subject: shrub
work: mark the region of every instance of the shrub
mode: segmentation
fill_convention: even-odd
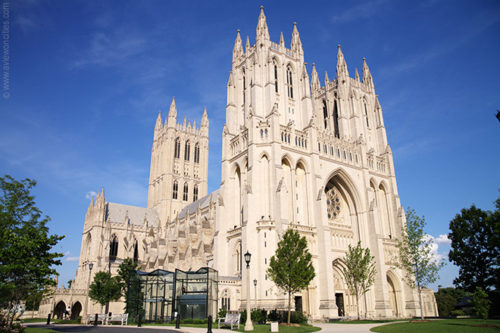
[[[251,313],[251,320],[259,324],[265,324],[267,320],[267,311],[263,309],[254,309]]]
[[[476,287],[476,289],[473,295],[473,310],[476,315],[477,316],[483,319],[487,319],[488,317],[488,313],[490,306],[490,299],[489,301],[488,296],[486,293],[482,288],[478,287]]]
[[[217,316],[219,317],[217,318],[225,318],[227,312],[226,309],[222,308],[219,311]]]
[[[452,317],[463,316],[465,315],[465,312],[462,310],[454,310],[450,312],[450,314]]]

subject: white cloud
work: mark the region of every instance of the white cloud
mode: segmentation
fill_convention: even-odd
[[[442,234],[435,238],[435,241],[437,244],[448,245],[448,246],[451,245],[451,241],[452,240],[448,239],[448,235],[444,234]]]
[[[97,193],[94,191],[88,191],[85,196],[87,200],[88,199],[89,200],[96,197]]]
[[[363,2],[356,5],[344,11],[340,15],[335,15],[332,19],[333,23],[343,23],[350,22],[356,20],[368,18],[375,15],[379,12],[381,12],[381,5],[388,0],[377,0],[375,1],[367,2]]]
[[[439,243],[435,237],[431,235],[426,234],[424,236],[426,240],[430,240],[430,250],[431,248],[430,254],[433,259],[433,261],[437,262],[441,262],[445,260],[447,258],[446,254],[442,254],[438,252],[439,248]],[[437,238],[442,240],[442,236],[447,236],[445,235],[441,235]]]
[[[79,257],[77,256],[75,257],[67,257],[66,260],[68,262],[74,262],[79,260]]]
[[[64,254],[64,256],[68,256],[70,253],[70,251],[66,251]]]

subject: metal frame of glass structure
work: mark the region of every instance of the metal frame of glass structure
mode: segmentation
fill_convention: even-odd
[[[203,267],[196,271],[183,271],[178,269],[174,272],[158,269],[152,272],[137,271],[131,274],[129,278],[126,311],[130,316],[131,320],[137,320],[140,314],[143,322],[166,322],[174,319],[174,311],[178,312],[182,319],[206,318],[210,315],[215,318],[217,311],[218,283],[218,271],[208,267]]]

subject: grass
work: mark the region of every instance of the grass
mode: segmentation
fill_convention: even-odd
[[[399,321],[403,321],[408,319],[384,319],[382,320],[352,320],[332,321],[328,323],[337,324],[368,324],[387,323]]]
[[[443,320],[434,320],[426,322],[419,322],[397,323],[380,326],[371,329],[372,332],[391,333],[414,333],[418,332],[435,333],[449,332],[456,333],[465,333],[500,332],[500,320],[463,319],[447,319]]]
[[[319,327],[308,325],[301,324],[300,326],[292,326],[280,325],[279,328],[279,332],[282,333],[294,333],[313,332],[321,330]],[[254,330],[251,332],[261,333],[265,333],[270,332],[270,326],[269,324],[265,325],[261,324],[254,324]],[[244,332],[244,324],[240,326],[239,332]]]
[[[54,330],[41,328],[35,327],[27,327],[25,330],[26,333],[61,333]]]

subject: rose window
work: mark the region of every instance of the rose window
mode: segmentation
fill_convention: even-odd
[[[340,201],[340,197],[337,189],[336,188],[332,188],[326,192],[327,204],[327,209],[328,219],[331,220],[335,220],[339,215],[341,210]]]

